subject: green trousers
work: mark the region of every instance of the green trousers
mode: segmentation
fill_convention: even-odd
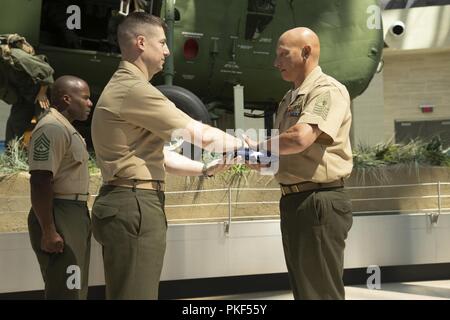
[[[70,300],[87,299],[91,240],[91,223],[87,206],[85,202],[55,199],[53,204],[54,206],[54,219],[57,231],[64,240],[64,248],[63,253],[48,253],[41,250],[41,240],[42,232],[38,221],[32,209],[30,211],[28,218],[28,222],[29,234],[32,247],[37,257],[45,285],[45,299],[61,299]]]
[[[93,233],[96,240],[102,245],[107,299],[126,299],[153,300],[158,299],[159,282],[161,274],[166,246],[167,223],[164,208],[164,193],[151,190],[134,189],[114,186],[102,186],[93,206],[92,213]]]
[[[349,196],[343,188],[288,194],[280,199],[281,229],[284,252],[290,281],[295,299],[345,299],[343,279],[344,251],[346,237],[353,223],[351,203]]]

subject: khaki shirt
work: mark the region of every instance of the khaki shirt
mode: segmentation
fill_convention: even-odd
[[[55,194],[62,194],[66,195],[79,194],[88,194],[89,180],[88,161],[89,157],[84,139],[65,117],[54,108],[50,108],[48,113],[40,119],[32,133],[29,148],[29,168],[30,172],[35,170],[50,171],[53,173],[53,190]]]
[[[316,67],[297,90],[292,90],[287,93],[281,102],[278,109],[275,122],[275,129],[280,129],[280,134],[286,131],[297,123],[305,123],[315,125],[323,132],[317,140],[306,150],[297,154],[280,156],[279,172],[275,175],[278,182],[284,184],[293,184],[306,181],[310,181],[318,183],[325,183],[348,177],[351,173],[353,164],[350,140],[349,136],[352,118],[350,108],[350,99],[347,89],[335,79],[323,73],[320,67]]]
[[[124,179],[151,180],[165,180],[164,156],[163,151],[164,143],[170,141],[173,131],[185,128],[192,119],[181,111],[157,89],[151,85],[142,72],[132,63],[122,61],[117,70],[105,88],[100,97],[95,109],[91,128],[94,147],[96,152],[97,162],[101,170],[104,182],[108,182],[119,178]]]

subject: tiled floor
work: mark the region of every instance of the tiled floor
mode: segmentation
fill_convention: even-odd
[[[346,299],[349,300],[450,300],[450,279],[443,281],[416,282],[394,283],[390,283],[382,284],[380,290],[371,290],[364,286],[350,286],[346,287]],[[293,300],[291,292],[287,291],[273,292],[262,292],[247,294],[225,296],[200,298],[198,299],[215,300]]]

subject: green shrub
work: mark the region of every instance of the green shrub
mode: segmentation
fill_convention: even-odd
[[[450,166],[450,155],[448,151],[443,149],[442,142],[439,137],[435,137],[426,142],[418,139],[405,144],[400,144],[388,143],[372,146],[361,145],[355,148],[353,156],[355,168],[368,168],[402,164],[407,165],[442,166]]]
[[[100,172],[100,169],[97,167],[96,162],[95,153],[93,152],[89,152],[89,156],[88,165],[89,173],[92,174],[96,174]]]
[[[22,171],[28,172],[29,167],[28,166],[28,157],[26,149],[23,146],[22,139],[15,139],[8,145],[5,152],[0,155],[0,174],[4,174],[4,175],[17,173]]]

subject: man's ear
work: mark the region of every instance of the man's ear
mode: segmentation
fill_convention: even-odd
[[[310,57],[311,53],[311,47],[309,45],[305,46],[302,50],[302,57],[305,61],[306,60]]]
[[[136,41],[136,43],[139,49],[144,50],[146,38],[145,40],[145,37],[141,35],[136,38],[137,43]]]
[[[66,95],[63,95],[62,99],[66,105],[69,105],[71,101],[71,97],[69,95],[65,94]]]

